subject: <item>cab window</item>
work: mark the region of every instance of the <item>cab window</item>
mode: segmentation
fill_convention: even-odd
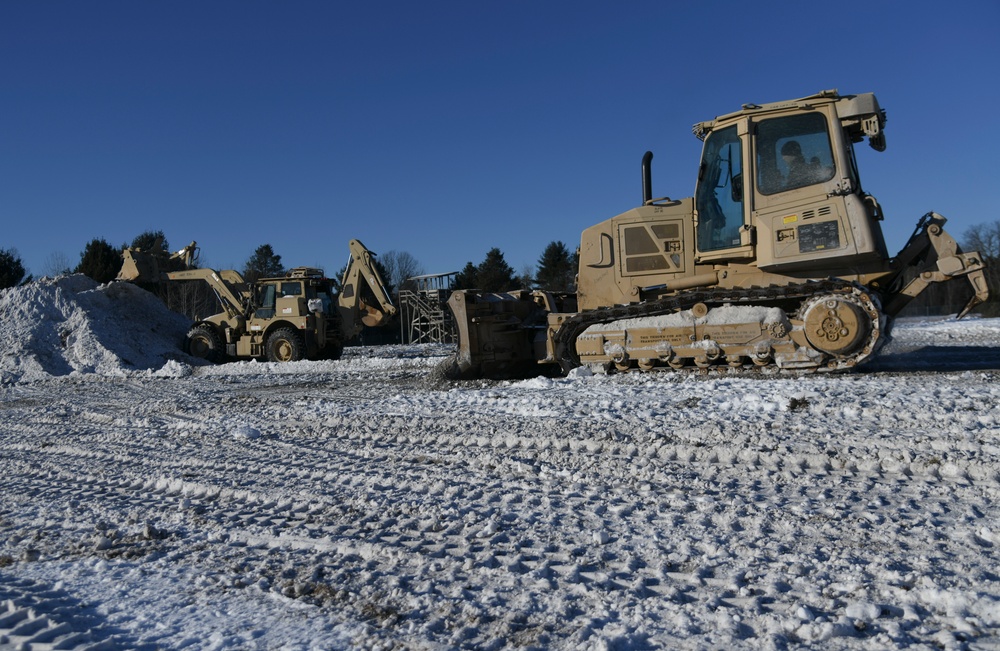
[[[281,296],[300,296],[302,292],[301,282],[283,282],[281,285]]]
[[[761,194],[770,195],[827,181],[834,177],[835,169],[826,118],[818,112],[765,120],[758,124],[756,141],[758,188]]]
[[[740,229],[743,225],[742,149],[735,125],[710,134],[705,142],[696,193],[696,206],[698,213],[698,250],[710,251],[740,246]]]

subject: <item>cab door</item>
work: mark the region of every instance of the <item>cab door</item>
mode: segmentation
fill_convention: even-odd
[[[746,144],[749,120],[744,119],[727,127],[711,132],[706,139],[701,160],[695,198],[696,202],[697,226],[696,233],[698,262],[746,259],[754,257],[752,231],[749,225],[747,191],[744,172],[749,164]]]

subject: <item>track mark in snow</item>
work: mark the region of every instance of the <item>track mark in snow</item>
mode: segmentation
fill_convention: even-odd
[[[9,579],[0,572],[0,648],[36,651],[60,650],[75,651],[100,651],[118,648],[125,641],[121,636],[113,637],[94,630],[99,626],[96,615],[80,613],[88,609],[60,588],[50,589],[30,581]]]
[[[693,648],[792,646],[845,636],[843,648],[873,649],[900,644],[947,645],[1000,631],[994,595],[998,513],[997,382],[955,374],[792,380],[711,378],[653,382],[642,376],[470,385],[431,391],[418,376],[357,375],[365,385],[352,384],[331,365],[314,364],[285,374],[242,366],[166,381],[79,380],[1,388],[17,400],[4,401],[0,559],[18,576],[40,578],[64,570],[73,595],[104,581],[121,592],[102,594],[121,626],[138,632],[141,643],[177,647],[206,630],[221,635],[243,619],[211,620],[209,603],[252,605],[277,617],[229,645],[282,646],[270,631],[286,617],[315,641],[334,624],[352,623],[332,646],[478,648],[493,644],[561,648],[647,648],[691,639]],[[165,581],[181,618],[154,632],[149,611],[120,607],[121,600],[138,591],[153,602],[148,575]],[[243,427],[261,436],[238,436]]]

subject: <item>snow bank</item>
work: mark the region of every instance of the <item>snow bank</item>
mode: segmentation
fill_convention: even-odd
[[[53,278],[44,278],[32,283],[0,292],[0,345],[3,351],[0,361],[0,383],[23,382],[81,373],[120,376],[136,371],[155,371],[173,377],[182,376],[189,372],[180,344],[190,323],[184,316],[171,311],[153,294],[127,283],[98,284],[82,274]]]

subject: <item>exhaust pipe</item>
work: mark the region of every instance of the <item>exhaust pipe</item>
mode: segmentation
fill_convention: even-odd
[[[651,177],[651,161],[653,157],[653,153],[651,151],[647,151],[642,158],[642,190],[643,198],[642,205],[648,205],[652,200]]]

